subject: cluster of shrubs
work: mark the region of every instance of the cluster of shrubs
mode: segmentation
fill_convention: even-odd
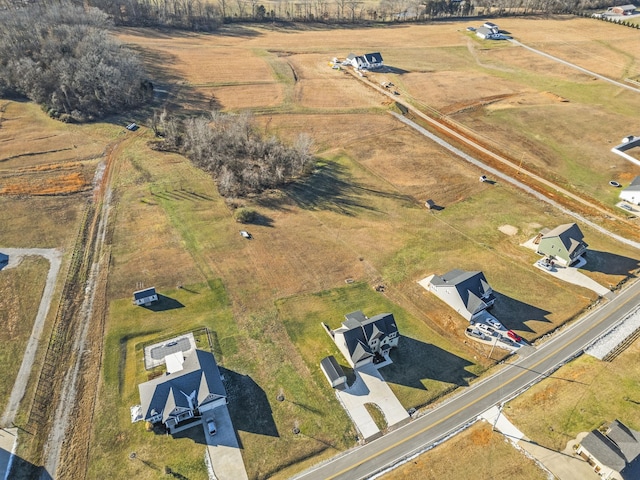
[[[141,104],[153,96],[153,86],[145,78],[142,66],[133,51],[124,47],[108,33],[109,23],[106,15],[98,9],[81,7],[64,2],[57,2],[32,4],[0,11],[0,96],[24,96],[41,105],[51,116],[66,121],[82,121],[89,120]]]
[[[152,123],[156,133],[162,140],[154,143],[154,148],[182,153],[197,166],[212,175],[216,181],[220,195],[227,197],[240,197],[278,187],[309,173],[315,162],[310,150],[312,143],[310,137],[304,134],[299,135],[293,146],[287,146],[274,137],[264,138],[259,132],[251,115],[247,113],[236,115],[215,112],[208,116],[202,116],[180,120],[174,117],[170,117],[165,113],[155,117]]]

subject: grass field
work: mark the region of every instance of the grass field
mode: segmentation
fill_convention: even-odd
[[[111,217],[108,301],[104,364],[91,447],[89,478],[156,478],[165,466],[190,479],[205,478],[203,437],[197,428],[177,438],[158,436],[129,421],[129,407],[138,403],[137,384],[147,378],[141,363],[142,343],[206,325],[214,334],[214,351],[227,379],[231,411],[250,478],[283,478],[355,444],[355,431],[318,368],[320,357],[338,352],[320,326],[321,321],[337,328],[345,313],[360,309],[370,316],[387,310],[395,313],[403,337],[390,365],[381,371],[405,406],[420,406],[458,386],[466,385],[506,352],[494,352],[463,337],[466,322],[415,282],[428,275],[453,269],[482,270],[499,297],[493,312],[507,326],[532,341],[581,313],[596,297],[592,292],[554,280],[531,266],[538,256],[519,245],[540,231],[573,220],[505,184],[478,183],[480,172],[396,121],[387,112],[394,103],[343,71],[330,69],[328,61],[352,52],[381,51],[393,71],[369,75],[373,82],[394,81],[403,99],[461,124],[527,167],[609,205],[616,199],[608,180],[627,182],[634,174],[633,166],[608,151],[637,121],[638,94],[614,87],[505,42],[487,45],[465,32],[463,22],[388,28],[326,29],[228,28],[214,35],[168,33],[151,30],[122,29],[119,36],[144,54],[156,86],[167,91],[167,105],[235,112],[251,108],[263,133],[290,140],[304,131],[313,137],[319,162],[311,178],[256,197],[226,201],[217,194],[214,181],[180,156],[151,150],[146,143],[153,137],[143,129],[127,143],[114,171],[114,209]],[[123,129],[107,124],[72,126],[55,123],[31,104],[10,102],[4,108],[1,126],[0,188],[9,183],[23,196],[0,194],[0,222],[0,245],[62,247],[71,246],[93,173],[105,146],[119,139]],[[637,31],[588,19],[508,19],[496,22],[521,41],[620,80],[638,75]],[[583,227],[591,250],[587,274],[602,284],[613,286],[637,275],[639,253]],[[510,447],[481,432],[471,434],[471,445],[480,438],[492,451],[484,471],[519,472]],[[141,286],[152,286],[184,307],[158,312],[131,307],[130,294]],[[233,221],[233,209],[240,204],[257,210],[258,221],[242,226]],[[69,196],[42,196],[48,187],[83,184]],[[431,198],[445,209],[430,213],[422,205]],[[254,239],[248,242],[237,233],[249,229]],[[453,467],[446,462],[434,469],[435,475]],[[386,285],[384,295],[372,289],[377,283]],[[294,424],[303,434],[292,434]]]
[[[259,215],[257,223],[241,227],[233,221],[233,208],[220,198],[211,179],[178,156],[148,150],[143,136],[125,152],[116,183],[117,206],[109,286],[110,298],[127,299],[137,285],[154,286],[175,295],[187,295],[175,286],[215,284],[225,292],[228,328],[237,333],[219,336],[218,361],[242,385],[252,385],[259,400],[249,403],[232,387],[230,404],[250,478],[284,477],[353,444],[356,435],[317,366],[322,356],[339,353],[320,326],[320,321],[337,328],[345,313],[362,308],[369,315],[391,310],[397,317],[405,346],[392,354],[395,363],[381,372],[405,406],[420,406],[481,374],[491,364],[487,347],[468,342],[462,333],[466,322],[415,283],[425,276],[458,268],[483,270],[498,295],[495,315],[530,341],[552,330],[580,312],[595,299],[594,293],[550,279],[531,266],[538,256],[518,245],[542,229],[571,221],[506,185],[479,184],[478,171],[396,122],[384,112],[390,103],[348,76],[327,66],[329,58],[347,54],[356,43],[366,51],[373,31],[276,31],[248,28],[252,35],[154,36],[128,29],[121,37],[158,57],[166,56],[169,74],[183,80],[180,101],[197,106],[212,95],[226,111],[254,107],[261,129],[289,140],[302,131],[313,135],[320,161],[314,175],[303,185],[293,184],[282,190],[231,203],[255,208]],[[478,102],[501,113],[495,102],[482,103],[490,94],[523,101],[521,111],[565,104],[555,95],[524,85],[528,71],[510,80],[500,69],[480,66],[473,59],[496,63],[508,46],[485,50],[464,33],[446,33],[453,25],[436,25],[433,29],[415,26],[374,32],[391,65],[406,69],[412,56],[418,59],[415,71],[390,77],[405,94],[429,95],[429,103],[455,117],[472,116]],[[93,448],[92,477],[99,477],[111,463],[132,448],[147,452],[145,457],[159,466],[164,448],[139,425],[127,426],[127,406],[137,400],[135,367],[127,366],[126,401],[116,401],[115,392],[104,396],[101,406],[117,402],[123,418],[117,434],[129,439],[117,448],[104,442]],[[629,277],[638,266],[637,254],[585,228],[589,245],[604,253],[589,274],[601,282],[615,284]],[[138,340],[129,340],[130,331],[163,336],[169,331],[155,323],[146,331],[128,314],[129,300],[118,300],[111,309],[108,339],[133,351]],[[203,324],[216,331],[215,321],[206,318],[204,303],[194,303],[173,312],[171,329]],[[252,427],[237,413],[242,406],[266,421]],[[153,476],[142,467],[124,463],[122,473]],[[446,208],[431,214],[421,205],[429,197]],[[468,76],[469,67],[476,73],[458,92],[449,90]],[[406,368],[418,358],[430,367],[419,371]],[[574,74],[554,67],[538,77]],[[113,391],[116,376],[109,374],[104,389]],[[247,228],[255,239],[247,242],[237,232]],[[383,296],[370,288],[380,282],[387,287]],[[191,449],[189,462],[198,462],[200,449]],[[115,368],[116,358],[106,357],[106,370]],[[514,228],[512,236],[498,230],[506,224]],[[106,415],[95,430],[96,440],[107,420]],[[295,424],[304,434],[297,437],[290,433]],[[401,38],[407,48],[393,47]],[[464,91],[468,98],[451,98]],[[614,259],[616,268],[603,268]],[[286,402],[274,400],[282,392]],[[543,137],[538,148],[547,148]]]
[[[487,480],[498,478],[516,478],[520,480],[542,480],[548,478],[546,473],[539,468],[533,461],[525,456],[508,442],[502,434],[492,431],[491,426],[485,422],[479,422],[468,429],[446,442],[410,461],[404,465],[381,477],[385,480],[435,480],[443,478],[451,478]]]
[[[41,257],[26,257],[16,268],[4,269],[0,272],[0,313],[0,323],[3,327],[0,332],[0,337],[3,347],[0,353],[0,367],[3,373],[0,377],[0,410],[4,411],[21,363],[24,351],[31,333],[49,267],[48,261]]]
[[[563,450],[578,433],[592,430],[617,418],[634,430],[640,429],[637,412],[640,399],[640,387],[638,381],[640,377],[640,342],[636,341],[624,352],[612,362],[603,362],[587,355],[582,356],[563,367],[506,406],[505,413],[525,435],[541,445],[556,450]]]

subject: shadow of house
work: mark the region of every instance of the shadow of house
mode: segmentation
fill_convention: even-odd
[[[53,477],[44,467],[36,465],[23,458],[18,455],[13,454],[10,472],[3,472],[3,478],[11,479],[16,478],[47,480],[53,480]],[[0,463],[8,466],[8,462],[11,452],[10,452],[0,447]],[[7,431],[3,431],[2,435],[8,435]]]
[[[437,346],[410,337],[400,336],[398,348],[392,350],[390,354],[393,364],[381,368],[380,371],[385,381],[418,389],[426,390],[422,380],[433,380],[458,386],[468,386],[470,381],[477,376],[466,369],[474,364],[463,358],[453,354]]]
[[[224,381],[229,398],[228,408],[235,430],[275,437],[280,437],[273,416],[273,412],[265,391],[249,376],[245,375],[220,367],[220,371],[224,378]]]
[[[585,255],[587,262],[581,269],[586,271],[597,272],[613,275],[623,275],[627,277],[635,276],[632,272],[637,270],[640,266],[640,260],[619,255],[613,253],[588,249]]]
[[[537,333],[529,327],[525,322],[533,321],[552,322],[546,316],[552,313],[551,312],[508,296],[494,290],[493,293],[497,299],[490,312],[508,329],[534,333]]]
[[[181,302],[175,299],[166,296],[161,294],[157,294],[158,299],[157,302],[147,305],[141,305],[146,309],[155,312],[165,311],[173,309],[181,308],[186,307]]]

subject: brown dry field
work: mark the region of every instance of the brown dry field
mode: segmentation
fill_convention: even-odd
[[[386,480],[435,480],[445,478],[484,480],[490,480],[498,478],[506,478],[522,480],[542,480],[548,478],[547,474],[536,465],[534,461],[528,458],[507,441],[503,435],[492,430],[490,425],[481,421],[444,443],[410,461],[389,473],[379,478]]]
[[[543,228],[572,221],[509,186],[480,184],[477,179],[482,172],[404,127],[386,113],[391,102],[346,72],[331,69],[326,62],[352,52],[381,51],[395,72],[369,75],[371,82],[394,81],[403,99],[443,113],[534,169],[544,169],[561,183],[571,182],[602,201],[611,201],[613,193],[600,187],[603,179],[629,179],[633,168],[607,150],[637,118],[638,95],[597,84],[585,76],[506,43],[487,45],[464,33],[465,22],[344,30],[276,30],[246,26],[209,35],[163,33],[152,30],[120,30],[120,38],[142,51],[154,76],[154,84],[169,91],[171,104],[206,109],[215,104],[230,112],[251,107],[265,133],[292,140],[300,131],[312,135],[321,164],[308,183],[237,202],[257,209],[263,220],[250,228],[255,240],[249,243],[239,236],[232,210],[217,193],[213,181],[181,157],[149,150],[143,130],[122,152],[116,177],[108,300],[127,298],[140,282],[163,290],[220,278],[227,292],[243,348],[226,359],[242,374],[250,374],[272,400],[277,390],[278,361],[260,363],[251,359],[276,359],[278,351],[292,352],[285,364],[309,380],[309,372],[283,326],[268,319],[277,317],[275,300],[344,287],[346,279],[387,284],[386,296],[441,335],[459,342],[459,355],[469,362],[469,372],[486,368],[486,348],[468,343],[462,334],[465,322],[414,283],[422,277],[454,268],[481,269],[500,296],[497,317],[532,341],[580,312],[596,298],[592,292],[551,279],[530,267],[537,257],[518,245]],[[0,222],[12,225],[0,234],[0,245],[58,246],[71,244],[86,193],[63,197],[37,196],[53,185],[89,185],[98,158],[120,131],[109,125],[69,126],[48,120],[34,105],[8,102],[1,125],[0,188],[15,174],[33,175],[29,191],[14,182],[24,195],[0,195]],[[574,48],[590,48],[584,34],[564,38],[566,24],[577,30],[597,30],[594,41],[605,54],[613,50],[620,78],[633,74],[639,50],[615,50],[608,42],[633,46],[637,40],[631,29],[583,19],[537,20],[506,19],[497,23],[522,41],[546,50],[550,38],[555,55],[570,59]],[[585,272],[602,283],[617,284],[638,269],[638,253],[585,228],[586,240],[614,267]],[[245,458],[254,477],[270,472],[283,442],[242,431]],[[320,446],[308,439],[296,443],[283,463],[317,451]],[[446,208],[431,215],[421,205],[429,197]],[[71,171],[76,182],[66,173],[48,183],[38,174]],[[270,345],[254,333],[264,325],[275,340]],[[506,223],[518,229],[512,237],[497,230]],[[557,160],[573,149],[580,154],[567,162]],[[322,421],[308,414],[310,423],[320,425]],[[430,393],[419,392],[416,398],[426,399]],[[397,391],[409,397],[403,385]]]

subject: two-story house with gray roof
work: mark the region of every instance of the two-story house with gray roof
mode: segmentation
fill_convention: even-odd
[[[433,275],[428,285],[430,291],[433,293],[466,319],[471,320],[485,310],[494,304],[495,300],[495,296],[483,273],[479,271],[466,271],[455,269],[441,276]]]
[[[537,253],[546,256],[552,257],[561,264],[568,266],[578,261],[581,255],[586,252],[588,246],[583,240],[584,236],[577,224],[571,223],[559,226],[547,232],[542,233],[533,243],[537,242]]]
[[[385,359],[391,347],[397,347],[399,335],[398,330],[393,314],[389,313],[380,314],[370,318],[366,317],[362,311],[356,311],[346,315],[341,327],[330,332],[337,346],[349,363],[355,368],[370,363],[376,363]]]
[[[183,426],[193,426],[201,424],[196,420],[205,412],[226,404],[227,400],[226,392],[222,382],[217,364],[212,354],[202,350],[196,350],[185,358],[181,370],[158,377],[139,385],[142,415],[145,420],[154,424],[163,423],[171,434],[181,430]]]

